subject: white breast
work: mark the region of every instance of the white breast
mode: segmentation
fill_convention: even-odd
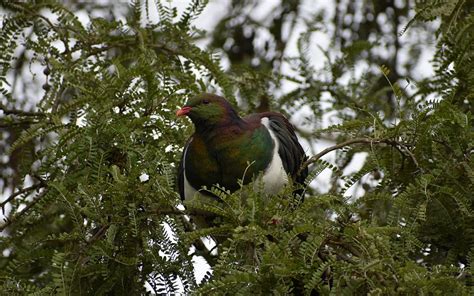
[[[261,123],[266,127],[274,143],[273,153],[271,162],[269,166],[265,170],[262,178],[265,192],[269,194],[277,194],[288,182],[288,176],[285,170],[281,159],[278,152],[279,150],[279,141],[274,132],[270,127],[269,118],[265,117],[261,119]]]

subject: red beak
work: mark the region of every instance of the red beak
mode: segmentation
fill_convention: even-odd
[[[192,107],[186,106],[184,107],[183,107],[176,112],[177,117],[178,116],[182,116],[186,115],[191,111]]]

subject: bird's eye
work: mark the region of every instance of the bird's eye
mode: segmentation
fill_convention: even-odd
[[[204,105],[205,104],[209,104],[210,103],[209,100],[206,99],[202,101]]]

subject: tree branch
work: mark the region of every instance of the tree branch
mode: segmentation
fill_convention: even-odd
[[[0,203],[0,207],[2,210],[2,214],[5,214],[4,209],[5,205],[11,201],[17,196],[30,191],[44,187],[46,186],[41,182],[28,187],[24,187],[26,188],[21,189],[16,192],[12,194],[6,199]]]
[[[44,113],[36,112],[30,112],[21,110],[13,109],[7,109],[7,107],[2,104],[0,104],[0,110],[3,110],[3,112],[5,115],[9,115],[28,116],[37,116],[42,117],[46,115]]]
[[[362,138],[358,138],[350,140],[335,145],[327,148],[323,150],[317,154],[311,157],[302,164],[298,172],[298,175],[306,168],[311,164],[317,161],[325,155],[335,150],[340,149],[346,146],[350,146],[350,145],[366,143],[375,144],[380,143],[381,140]]]
[[[158,209],[152,210],[153,213],[161,215],[186,215],[195,216],[208,217],[212,217],[216,216],[215,214],[210,212],[206,212],[202,210],[191,210],[189,209],[185,210],[181,210],[174,208],[166,208],[164,209]]]
[[[335,150],[340,149],[344,147],[353,145],[358,144],[368,144],[372,145],[377,144],[384,144],[389,145],[394,147],[402,154],[407,153],[417,168],[421,170],[419,166],[418,162],[413,154],[406,146],[399,142],[394,140],[388,139],[382,139],[360,138],[349,140],[335,145],[327,148],[323,150],[317,154],[311,157],[302,164],[298,172],[298,175],[307,167],[311,164],[317,161],[325,155]]]
[[[46,194],[47,190],[44,190],[34,199],[21,211],[19,212],[15,215],[10,218],[6,218],[6,220],[4,224],[0,225],[0,233],[17,220],[22,216],[32,207]]]

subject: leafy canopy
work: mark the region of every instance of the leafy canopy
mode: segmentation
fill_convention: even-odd
[[[92,17],[86,25],[79,20],[76,11],[108,12],[109,7],[73,4],[69,7],[53,2],[1,3],[4,15],[0,43],[1,141],[4,221],[0,225],[0,283],[5,293],[112,295],[156,293],[270,294],[313,293],[344,295],[439,294],[467,295],[473,292],[472,261],[474,254],[474,178],[472,106],[474,93],[473,52],[474,41],[472,5],[464,1],[430,1],[370,6],[372,16],[358,20],[356,2],[344,8],[350,27],[341,15],[343,8],[337,4],[333,32],[325,24],[322,11],[305,20],[307,30],[299,36],[296,57],[284,54],[290,38],[283,33],[285,24],[295,25],[300,12],[300,1],[283,1],[268,23],[248,22],[245,11],[254,1],[236,1],[212,33],[209,49],[204,50],[195,43],[206,35],[192,24],[203,11],[208,1],[193,0],[181,14],[168,2],[110,6],[126,17],[118,17],[113,11],[108,18]],[[292,198],[293,187],[269,199],[245,186],[232,195],[223,188],[211,189],[223,202],[204,201],[189,203],[184,212],[175,187],[175,171],[185,139],[192,133],[192,124],[175,118],[175,111],[186,99],[204,91],[218,92],[245,107],[241,112],[272,109],[291,114],[309,107],[311,113],[298,129],[300,137],[310,143],[326,138],[335,145],[317,153],[306,163],[312,169],[307,184],[329,170],[331,175],[327,190],[310,185],[302,205]],[[436,19],[441,23],[436,33],[435,76],[424,79],[411,78],[418,52],[414,43],[403,68],[396,52],[401,48],[399,26],[407,24],[403,34],[429,34],[429,21]],[[314,43],[313,32],[328,31],[335,38],[331,51],[325,51],[324,71],[314,69],[308,48]],[[215,227],[194,230],[186,215],[197,216],[207,212],[218,216]],[[213,269],[197,282],[193,261],[201,255]],[[217,253],[205,247],[202,236],[224,237]],[[352,174],[345,170],[358,154],[367,156],[361,168]],[[382,14],[390,18],[393,30],[386,32],[372,20]],[[263,30],[269,34],[268,46],[256,47],[253,39]],[[321,118],[331,111],[339,123],[324,127]],[[386,57],[379,52],[384,43],[397,49]],[[360,61],[369,66],[362,76],[354,70]],[[332,163],[321,157],[334,150],[337,159]],[[155,7],[160,21],[151,21],[151,8]],[[224,71],[219,61],[230,62]]]

